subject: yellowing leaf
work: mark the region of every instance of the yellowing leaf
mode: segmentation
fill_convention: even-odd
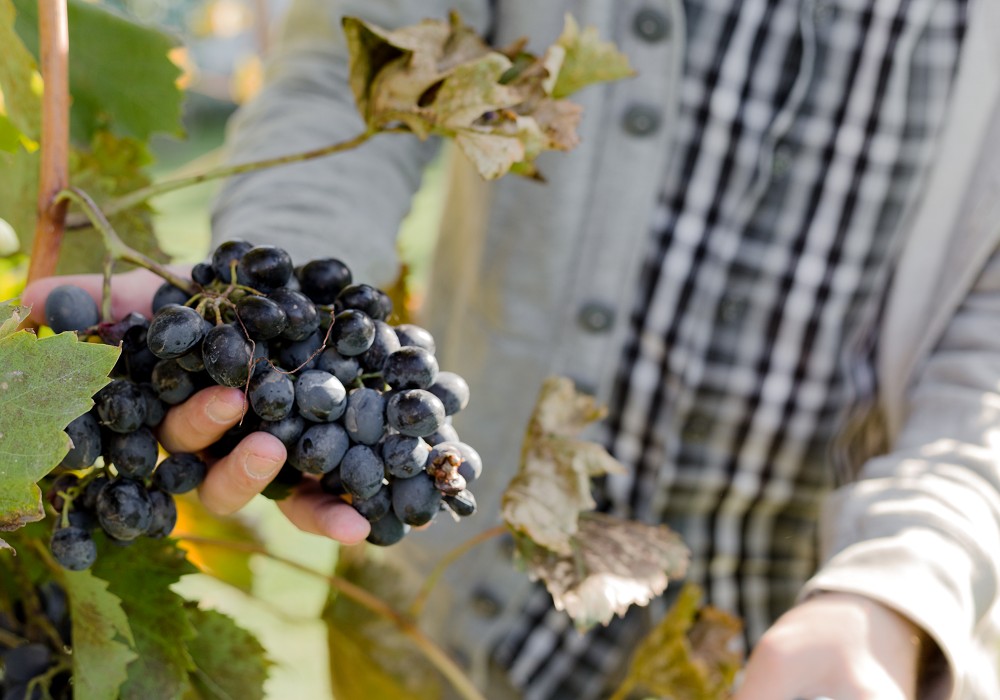
[[[64,571],[61,579],[69,600],[72,628],[73,695],[76,700],[100,700],[116,697],[127,676],[126,668],[138,655],[133,651],[134,639],[120,599],[108,590],[108,583],[94,576],[88,571]]]
[[[69,439],[64,430],[68,423],[92,407],[92,395],[108,382],[108,376],[119,354],[118,348],[77,341],[75,334],[64,333],[40,340],[27,331],[17,331],[15,318],[24,312],[8,306],[0,326],[0,530],[12,530],[44,516],[37,482],[57,465],[69,449]]]
[[[267,678],[270,662],[266,659],[264,648],[252,634],[237,625],[233,619],[215,611],[199,609],[190,603],[185,610],[198,635],[187,643],[197,669],[191,673],[191,697],[207,700],[259,700],[264,697],[264,684]]]
[[[665,590],[670,579],[684,576],[690,554],[678,535],[665,526],[653,526],[596,513],[580,515],[579,530],[572,539],[570,553],[560,554],[534,545],[519,537],[517,552],[532,578],[543,580],[552,597],[556,609],[566,611],[580,629],[596,624],[608,624],[614,615],[623,615],[631,605],[646,605]]]
[[[624,469],[602,446],[575,438],[591,422],[601,417],[603,412],[592,397],[577,393],[571,381],[561,377],[552,377],[544,383],[530,421],[522,450],[521,468],[503,495],[502,515],[512,529],[527,536],[537,544],[563,556],[571,555],[574,550],[571,539],[576,533],[579,513],[595,507],[590,491],[590,478],[608,473],[621,473]]]
[[[220,517],[207,510],[195,495],[189,494],[175,498],[178,511],[178,519],[174,532],[176,537],[179,533],[198,536],[213,540],[260,544],[260,540],[253,531],[235,516]],[[186,551],[189,561],[205,573],[249,593],[252,589],[253,575],[250,565],[251,553],[217,545],[180,539],[179,546]]]
[[[578,24],[572,16],[567,13],[563,33],[556,43],[566,51],[551,94],[555,98],[566,97],[582,88],[595,83],[612,81],[632,76],[634,72],[629,64],[627,56],[618,51],[612,43],[601,41],[594,28],[586,28],[581,31]]]
[[[611,700],[625,700],[632,697],[652,696],[688,700],[724,700],[730,697],[730,689],[742,662],[742,655],[733,644],[743,628],[737,619],[713,607],[698,608],[703,594],[695,584],[687,584],[680,592],[671,610],[640,643],[633,654],[626,677]]]

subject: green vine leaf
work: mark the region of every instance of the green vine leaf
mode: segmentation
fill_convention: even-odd
[[[734,650],[734,642],[743,627],[738,619],[713,607],[699,607],[703,592],[695,584],[687,584],[681,591],[671,610],[641,642],[633,654],[626,677],[611,700],[650,696],[677,698],[688,700],[723,700],[728,697],[737,672],[742,666],[742,654]]]
[[[62,576],[62,583],[69,599],[72,628],[72,652],[74,699],[79,700],[100,700],[116,697],[127,676],[126,668],[137,656],[133,649],[135,642],[120,599],[108,590],[108,583],[94,576],[88,571],[73,572],[65,571]]]
[[[552,93],[554,98],[563,98],[585,87],[596,83],[612,81],[632,76],[636,74],[629,64],[627,56],[618,51],[613,43],[602,41],[594,28],[587,28],[581,31],[577,23],[571,15],[567,14],[563,32],[556,44],[564,53]]]
[[[517,538],[517,552],[520,560],[532,578],[543,580],[558,610],[565,610],[578,628],[584,630],[596,624],[608,624],[615,615],[623,615],[631,605],[646,605],[665,590],[670,580],[684,575],[688,565],[689,551],[678,535],[665,526],[654,526],[597,513],[581,514],[578,533],[572,539],[572,552],[565,556],[536,545],[526,538]]]
[[[372,698],[417,698],[433,700],[442,696],[440,678],[414,646],[412,640],[402,634],[393,622],[377,615],[332,590],[323,613],[328,639],[331,683],[334,697],[340,700],[368,700]],[[370,558],[362,548],[341,548],[335,574],[368,590],[398,610],[406,609],[414,596],[398,568],[383,560]]]
[[[37,141],[41,130],[41,113],[40,82],[37,78],[37,66],[35,60],[15,31],[16,12],[13,0],[0,0],[0,92],[3,98],[0,110],[5,113],[13,127],[30,139]]]
[[[109,582],[109,590],[120,599],[133,633],[138,658],[129,665],[127,678],[119,696],[124,700],[171,700],[182,696],[189,686],[189,675],[196,667],[188,646],[197,633],[184,609],[184,600],[169,588],[183,576],[197,571],[187,560],[174,541],[140,538],[126,547],[120,547],[102,538],[98,559],[92,570],[94,575]]]
[[[20,146],[23,135],[5,114],[0,113],[0,151],[4,151],[8,153],[15,153]]]
[[[197,635],[187,644],[197,668],[190,675],[191,689],[185,697],[189,700],[259,700],[264,697],[264,684],[267,679],[270,662],[266,659],[264,648],[252,634],[237,625],[233,619],[216,611],[200,609],[189,603],[186,608],[188,618]]]
[[[119,352],[115,347],[79,342],[73,333],[64,333],[40,340],[32,333],[15,330],[19,319],[26,315],[26,309],[6,306],[0,319],[0,530],[12,530],[43,517],[40,491],[36,483],[57,465],[69,449],[70,441],[64,430],[70,421],[86,412],[93,404],[91,396],[106,384]]]

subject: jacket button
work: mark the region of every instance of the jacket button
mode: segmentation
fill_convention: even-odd
[[[623,121],[624,128],[630,135],[642,137],[652,135],[659,129],[660,123],[660,114],[658,109],[649,106],[641,105],[633,105],[626,110]]]
[[[645,40],[652,43],[661,41],[668,37],[671,29],[671,25],[669,17],[657,10],[650,8],[644,8],[635,15],[633,29],[636,35]]]
[[[577,319],[580,326],[586,330],[593,333],[602,333],[607,331],[612,327],[615,315],[614,310],[605,304],[594,302],[590,302],[585,304],[580,308]]]

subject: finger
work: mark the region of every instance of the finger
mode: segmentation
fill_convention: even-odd
[[[227,515],[239,510],[264,489],[280,469],[286,458],[286,449],[279,439],[267,433],[255,432],[243,439],[232,452],[211,466],[199,490],[200,497],[205,507],[216,514]]]
[[[316,481],[310,480],[301,484],[290,497],[278,502],[278,506],[289,520],[301,530],[333,539],[345,544],[354,544],[364,541],[370,531],[370,526],[367,520],[349,505],[345,503],[337,497],[323,492]]]
[[[168,452],[196,452],[205,448],[217,441],[229,429],[236,425],[244,415],[245,397],[240,389],[215,386],[199,391],[186,401],[171,408],[167,413],[159,429],[159,440]]]

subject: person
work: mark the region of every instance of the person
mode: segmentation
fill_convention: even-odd
[[[672,526],[692,549],[688,578],[704,585],[709,601],[741,616],[753,649],[737,699],[753,700],[827,696],[838,699],[1000,698],[996,656],[1000,641],[1000,457],[995,437],[1000,373],[1000,55],[988,29],[1000,25],[1000,6],[980,1],[758,0],[530,3],[513,0],[405,3],[301,0],[293,4],[263,93],[240,113],[228,138],[233,161],[248,161],[345,140],[363,128],[350,95],[340,17],[348,13],[390,28],[445,14],[451,5],[499,46],[525,35],[539,48],[557,37],[567,10],[629,54],[638,77],[580,92],[584,112],[579,149],[539,160],[548,185],[512,178],[485,184],[458,158],[450,166],[449,193],[426,310],[442,364],[469,379],[474,399],[455,426],[485,457],[476,525],[439,523],[398,545],[399,558],[422,570],[457,543],[497,522],[500,493],[516,468],[520,436],[544,376],[566,374],[611,407],[598,435],[630,471],[606,481],[600,499],[608,512]],[[459,561],[441,585],[438,635],[494,698],[595,698],[608,696],[638,639],[663,611],[662,600],[582,636],[510,562],[508,541],[482,546]],[[227,184],[214,208],[213,237],[283,245],[298,261],[331,255],[347,261],[360,280],[385,286],[397,273],[394,236],[437,144],[388,134],[333,158],[237,177]],[[212,469],[201,497],[220,513],[236,510],[275,474],[285,456],[278,442],[255,433]],[[167,449],[198,449],[235,421],[239,392],[212,388],[172,411],[162,434]],[[330,498],[309,490],[280,504],[298,527],[353,543],[365,538],[367,524]],[[122,300],[143,282],[134,274],[116,285]],[[50,280],[29,288],[25,298],[43,299]]]

